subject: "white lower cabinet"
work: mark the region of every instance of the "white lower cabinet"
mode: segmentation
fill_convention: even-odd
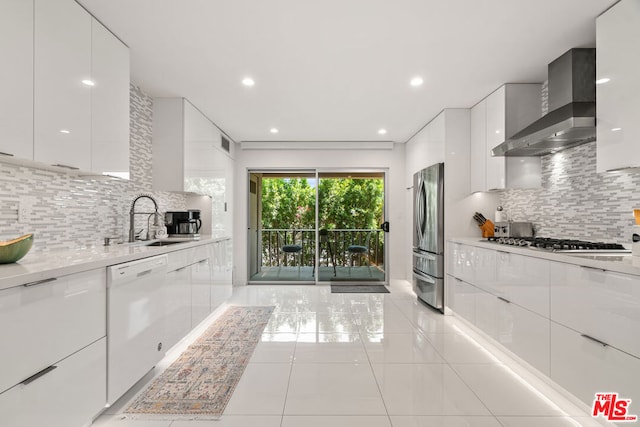
[[[626,274],[554,262],[551,266],[551,320],[600,340],[623,351],[640,357],[640,277]]]
[[[38,281],[0,291],[0,334],[0,342],[2,346],[0,353],[0,393],[106,335],[106,273],[104,269],[92,271]]]
[[[542,259],[501,251],[495,251],[497,255],[495,264],[496,268],[495,294],[500,295],[513,302],[545,317],[549,318],[549,280],[550,272],[549,261]]]
[[[458,315],[475,324],[476,320],[476,295],[478,292],[477,288],[455,277],[448,275],[447,278],[447,292],[448,306]]]
[[[497,298],[498,302],[497,336],[495,337],[498,342],[523,359],[544,374],[549,375],[549,320],[515,304],[506,302]]]
[[[211,310],[212,267],[210,258],[209,257],[199,261],[190,267],[191,271],[191,328],[195,327],[199,324],[210,314]]]
[[[640,370],[640,359],[629,355],[614,348],[603,345],[585,337],[580,333],[551,321],[550,370],[550,378],[590,406],[593,403],[595,393],[610,392],[617,392],[621,398],[630,398],[636,401],[640,395],[640,382],[637,377]]]
[[[165,322],[165,336],[164,343],[167,350],[174,346],[178,342],[191,330],[191,305],[192,301],[191,292],[191,271],[189,267],[184,267],[167,273],[166,289],[165,308],[164,318]]]
[[[103,337],[92,344],[61,360],[51,364],[49,370],[36,378],[27,380],[0,394],[0,425],[9,427],[78,427],[86,424],[105,407],[106,399],[106,338]]]

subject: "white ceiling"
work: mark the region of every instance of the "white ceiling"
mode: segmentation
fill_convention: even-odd
[[[505,82],[544,82],[547,64],[570,48],[595,46],[595,18],[617,0],[229,0],[78,0],[131,48],[131,80],[153,96],[186,97],[236,141],[405,141],[444,108],[470,107]],[[413,76],[423,76],[424,84],[417,89],[408,84]],[[251,76],[257,84],[249,89],[240,83],[245,76]],[[274,126],[281,130],[275,136],[268,131]],[[389,130],[386,135],[377,135],[379,127]]]

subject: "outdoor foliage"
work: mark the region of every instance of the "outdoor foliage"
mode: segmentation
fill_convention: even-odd
[[[383,179],[321,178],[319,185],[319,216],[320,228],[333,229],[377,229],[383,218]],[[315,214],[315,190],[306,179],[264,178],[262,182],[262,229],[311,229],[315,228],[314,220]]]

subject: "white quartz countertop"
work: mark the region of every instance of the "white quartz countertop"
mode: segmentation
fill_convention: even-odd
[[[500,244],[483,239],[477,238],[451,238],[447,241],[457,243],[517,254],[570,264],[635,275],[640,275],[640,256],[607,254],[609,255],[584,253],[570,255],[565,253],[533,249],[526,247],[519,247]]]
[[[138,242],[129,244],[113,244],[109,246],[80,247],[72,249],[39,253],[31,252],[14,264],[0,264],[0,290],[50,278],[63,276],[154,256],[229,239],[230,237],[217,237],[203,236],[198,240],[190,240],[165,246],[145,246],[155,241]]]

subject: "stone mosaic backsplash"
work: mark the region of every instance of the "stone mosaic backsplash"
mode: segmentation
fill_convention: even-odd
[[[609,173],[596,174],[596,141],[542,157],[542,188],[527,190],[506,190],[501,195],[502,206],[507,209],[512,220],[517,221],[530,221],[536,224],[537,235],[544,237],[555,236],[559,237],[630,244],[634,222],[633,209],[640,208],[640,173],[635,172]]]
[[[166,192],[152,192],[152,113],[153,99],[137,87],[131,84],[130,95],[130,167],[131,179],[127,181],[99,181],[80,178],[65,174],[18,165],[0,163],[0,240],[7,240],[28,233],[34,233],[34,246],[29,256],[42,252],[73,247],[101,245],[107,236],[127,240],[129,225],[129,211],[132,200],[140,193],[151,194],[157,201],[161,211],[186,209],[186,199],[184,195]],[[141,200],[137,205],[137,210],[150,211],[153,205],[149,200]],[[146,228],[146,219],[139,215],[136,221],[136,229]],[[19,208],[28,206],[27,214],[19,219]]]

